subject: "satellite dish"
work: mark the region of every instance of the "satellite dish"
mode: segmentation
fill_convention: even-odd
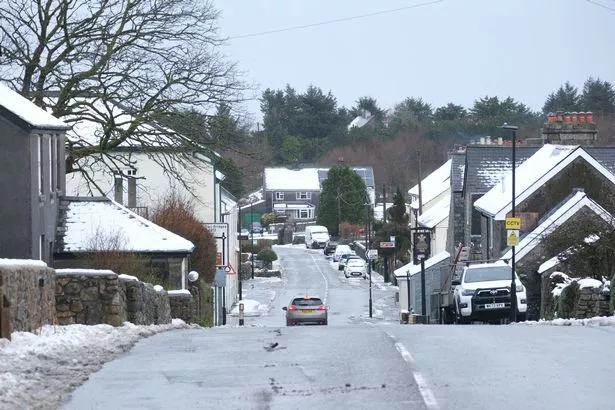
[[[191,271],[188,275],[188,280],[191,282],[196,282],[194,281],[198,280],[199,276],[198,272],[194,271]]]

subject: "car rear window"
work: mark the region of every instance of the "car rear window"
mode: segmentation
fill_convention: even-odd
[[[348,259],[348,265],[353,266],[355,266],[364,265],[364,261],[362,259],[354,258],[350,258],[352,259]]]
[[[296,298],[292,301],[292,305],[299,306],[319,306],[323,304],[321,299],[319,298]]]

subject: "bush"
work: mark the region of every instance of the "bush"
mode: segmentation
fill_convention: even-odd
[[[278,259],[278,257],[276,253],[270,248],[265,248],[259,252],[256,258],[265,262],[267,268],[270,269],[271,267],[271,263],[276,260]]]
[[[580,293],[580,287],[577,281],[574,281],[565,288],[562,291],[558,301],[558,317],[568,319],[574,317],[575,312],[577,304],[579,299]]]

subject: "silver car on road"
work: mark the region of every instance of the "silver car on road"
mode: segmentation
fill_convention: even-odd
[[[283,307],[282,310],[286,311],[286,326],[292,326],[303,323],[304,324],[313,324],[328,325],[328,311],[327,307],[319,297],[303,296],[292,298],[288,306]]]

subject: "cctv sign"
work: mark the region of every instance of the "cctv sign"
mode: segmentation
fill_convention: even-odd
[[[507,217],[505,221],[505,224],[506,230],[516,230],[516,231],[520,230],[521,226],[521,218],[519,217]]]

